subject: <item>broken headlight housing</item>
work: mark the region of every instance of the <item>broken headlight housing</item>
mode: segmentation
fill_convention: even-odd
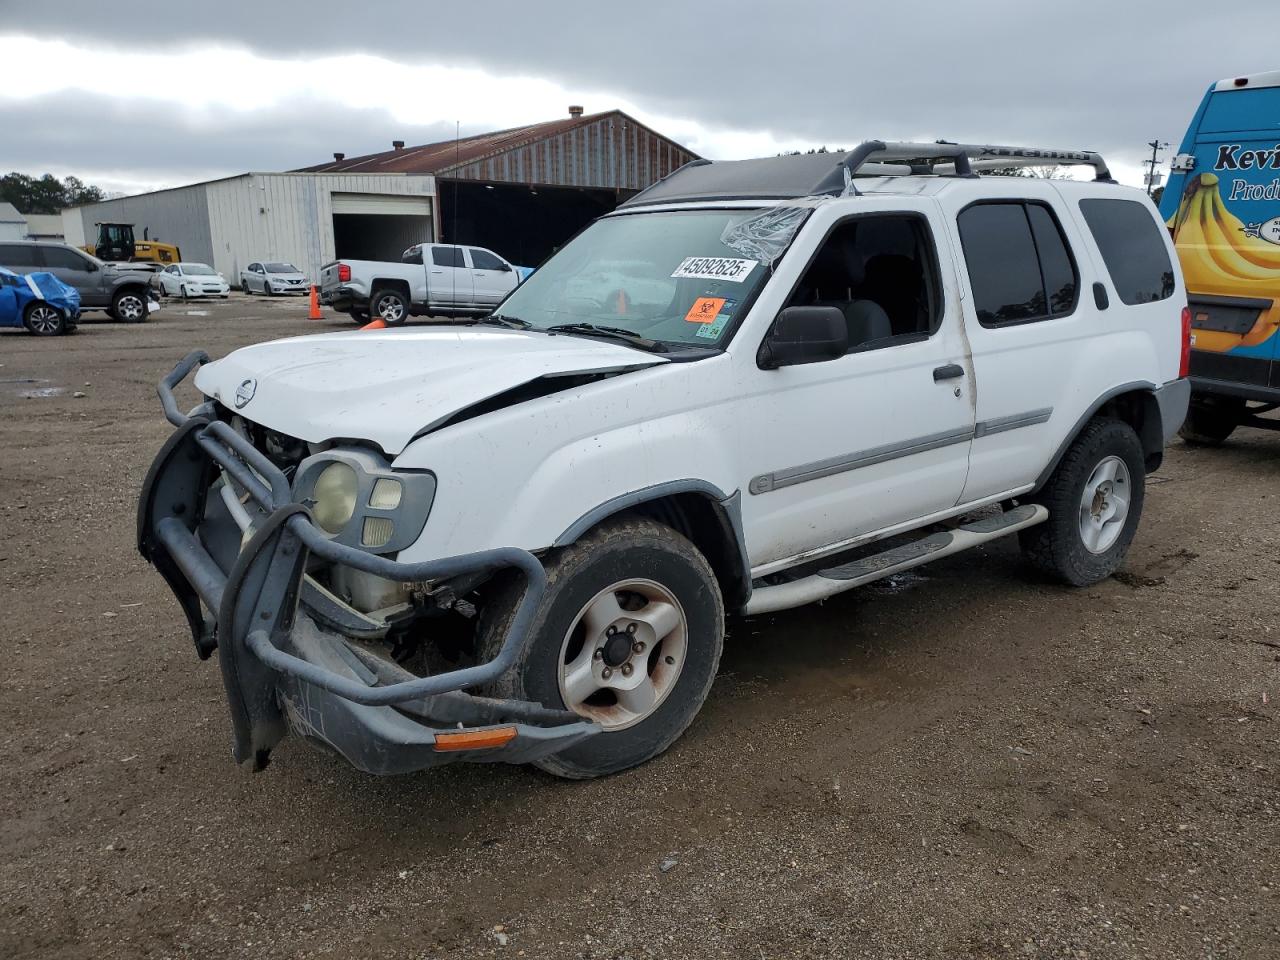
[[[416,541],[425,525],[436,492],[436,478],[432,473],[395,471],[385,459],[372,451],[354,448],[336,448],[307,458],[299,464],[293,482],[294,500],[310,508],[317,524],[335,541],[379,554],[396,552]]]

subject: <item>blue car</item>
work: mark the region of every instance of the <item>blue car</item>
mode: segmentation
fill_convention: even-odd
[[[20,275],[0,267],[0,327],[24,326],[33,334],[45,336],[67,333],[74,330],[80,313],[80,299],[78,291],[46,271]]]

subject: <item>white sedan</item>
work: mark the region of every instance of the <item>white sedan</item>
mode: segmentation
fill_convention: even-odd
[[[224,298],[229,296],[230,286],[224,277],[207,264],[187,262],[180,262],[167,266],[156,275],[155,282],[162,294],[169,296],[192,298],[214,296]]]
[[[293,264],[285,262],[254,262],[240,272],[240,282],[243,290],[247,293],[255,293],[260,292],[267,295],[280,294],[305,294],[310,292],[310,280]]]

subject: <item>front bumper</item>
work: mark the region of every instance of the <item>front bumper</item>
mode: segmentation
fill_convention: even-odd
[[[507,548],[419,563],[401,563],[333,542],[312,521],[305,507],[292,501],[286,476],[236,431],[215,418],[210,403],[182,415],[172,389],[209,357],[196,351],[184,359],[158,386],[166,416],[177,428],[157,456],[145,480],[138,512],[138,548],[164,577],[186,614],[198,655],[204,660],[217,651],[232,720],[234,758],[262,769],[274,747],[289,731],[332,749],[360,769],[373,774],[404,773],[456,760],[526,762],[549,756],[601,731],[574,713],[527,702],[473,696],[466,689],[491,682],[511,670],[543,593],[546,578],[539,560],[525,550]],[[356,642],[362,625],[354,621],[344,630],[344,615],[306,575],[311,557],[346,565],[399,582],[427,582],[515,568],[527,586],[497,657],[488,662],[426,677],[415,676]],[[206,522],[222,498],[207,496],[219,473],[257,507],[260,518],[251,537],[229,558]]]

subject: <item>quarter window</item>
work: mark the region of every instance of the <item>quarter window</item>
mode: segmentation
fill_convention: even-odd
[[[461,248],[452,246],[435,246],[432,250],[432,258],[434,265],[439,266],[464,268],[465,265]]]
[[[1175,284],[1174,274],[1165,243],[1147,205],[1136,201],[1117,199],[1086,199],[1080,201],[1080,209],[1099,249],[1117,294],[1125,305],[1131,305],[1162,300],[1173,295]]]
[[[968,207],[959,215],[958,223],[978,320],[985,327],[1036,321],[1066,315],[1074,311],[1078,289],[1078,274],[1062,231],[1050,208],[1042,204],[1027,202],[983,202]]]

